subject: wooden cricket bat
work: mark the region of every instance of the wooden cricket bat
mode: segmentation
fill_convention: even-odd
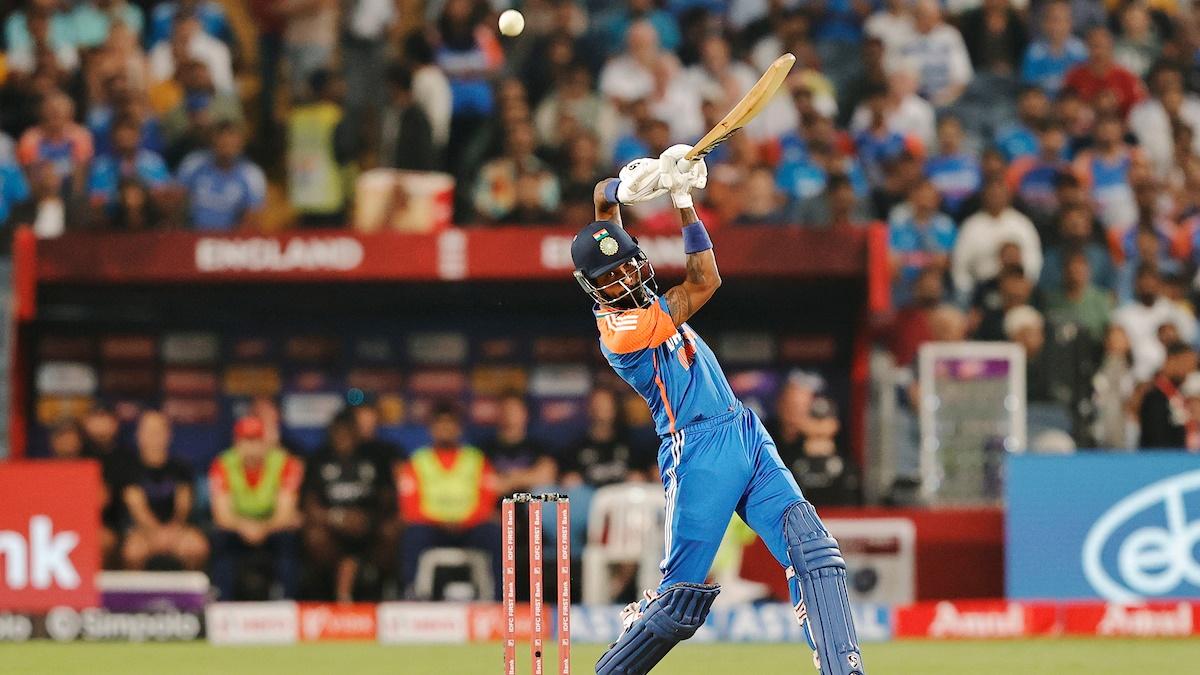
[[[786,53],[775,60],[755,84],[723,119],[697,142],[680,162],[690,162],[703,158],[719,145],[742,129],[768,105],[795,63],[796,57],[790,53]]]

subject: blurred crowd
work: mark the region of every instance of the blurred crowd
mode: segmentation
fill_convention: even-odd
[[[1134,267],[1143,256],[1135,231],[1159,232],[1159,254],[1185,268],[1191,261],[1191,230],[1200,175],[1198,32],[1187,0],[1076,2],[1068,0],[898,0],[810,3],[787,0],[631,0],[627,3],[532,0],[523,4],[529,28],[518,38],[502,38],[494,21],[505,0],[263,0],[237,3],[212,0],[29,0],[5,12],[0,125],[0,218],[32,224],[42,237],[85,228],[141,229],[170,226],[203,230],[341,225],[350,221],[356,174],[375,167],[447,172],[455,178],[455,223],[580,223],[590,219],[592,185],[627,162],[697,138],[728,110],[775,57],[790,50],[799,60],[782,93],[749,128],[712,155],[703,212],[710,228],[750,223],[828,228],[879,220],[891,222],[906,260],[900,296],[907,295],[921,255],[955,252],[951,291],[969,297],[972,281],[996,276],[995,240],[1017,240],[1027,276],[1040,280],[1043,250],[1065,242],[1063,219],[1088,218],[1090,239],[1109,249],[1106,266],[1091,271],[1102,288],[1130,297]],[[630,214],[650,229],[668,226],[649,209]],[[1052,283],[1061,277],[1061,258],[1045,266]]]
[[[1075,447],[1200,449],[1200,394],[1194,305],[1200,256],[1200,28],[1189,0],[832,0],[808,4],[797,0],[527,0],[527,29],[518,39],[498,36],[494,17],[508,2],[477,0],[29,0],[4,3],[0,87],[0,222],[30,225],[42,239],[82,230],[135,231],[172,227],[206,231],[342,226],[352,220],[355,177],[372,168],[445,172],[455,179],[454,220],[458,225],[584,223],[592,219],[592,186],[630,160],[694,140],[724,115],[774,58],[789,51],[799,58],[779,97],[746,129],[709,156],[709,184],[697,205],[710,230],[753,224],[838,230],[882,221],[889,231],[893,311],[875,322],[897,365],[910,368],[924,342],[969,340],[1015,342],[1025,349],[1031,432],[1068,429]],[[458,410],[449,402],[429,416],[429,445],[405,450],[379,439],[372,405],[349,408],[329,425],[326,446],[311,456],[289,446],[272,401],[258,400],[231,430],[232,446],[209,467],[191,467],[171,457],[171,422],[157,411],[142,412],[131,435],[105,407],[53,427],[49,440],[54,457],[94,457],[104,464],[106,549],[109,565],[135,569],[164,564],[209,571],[224,597],[251,597],[273,584],[282,595],[350,599],[393,585],[409,597],[422,553],[445,545],[498,552],[497,497],[521,489],[587,489],[658,477],[654,450],[628,438],[613,391],[598,389],[589,397],[589,427],[580,439],[528,439],[528,410],[521,396],[505,396],[494,435],[470,446]],[[772,429],[785,463],[816,505],[859,502],[858,470],[837,442],[840,422],[834,400],[794,383],[781,393]],[[625,218],[644,232],[676,230],[658,206],[630,209]]]
[[[457,401],[435,404],[427,417],[427,444],[407,450],[381,437],[380,412],[372,401],[345,408],[328,425],[324,445],[309,453],[288,441],[276,404],[269,397],[251,400],[231,431],[232,443],[206,467],[192,467],[172,451],[172,423],[164,413],[149,408],[124,426],[111,409],[98,405],[79,419],[64,420],[49,431],[51,460],[90,458],[101,463],[104,486],[102,544],[105,566],[116,569],[185,569],[206,571],[223,599],[305,598],[343,601],[387,597],[434,599],[433,586],[416,582],[425,554],[448,547],[482,553],[495,583],[500,579],[499,499],[515,492],[566,492],[573,502],[573,537],[580,544],[587,529],[590,498],[600,487],[659,480],[656,447],[641,441],[626,422],[619,393],[599,385],[588,395],[586,428],[575,438],[540,439],[530,435],[531,415],[525,398],[514,391],[498,398],[496,422],[472,445]],[[859,471],[837,440],[840,428],[836,405],[808,379],[797,379],[782,388],[771,422],[784,461],[815,504],[850,505],[860,501]],[[574,564],[578,566],[584,547],[576,545]]]

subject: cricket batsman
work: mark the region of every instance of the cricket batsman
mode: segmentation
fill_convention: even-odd
[[[848,602],[845,564],[838,547],[780,459],[774,443],[757,416],[736,398],[713,352],[686,322],[710,299],[721,284],[712,244],[694,209],[690,190],[705,187],[707,172],[703,161],[680,161],[691,146],[677,144],[657,159],[643,158],[626,165],[618,179],[606,179],[595,187],[595,221],[581,229],[571,245],[575,279],[593,301],[602,352],[615,371],[647,401],[662,441],[658,461],[666,494],[665,552],[660,586],[622,612],[623,633],[596,664],[597,675],[640,675],[648,672],[679,642],[692,636],[704,622],[720,586],[704,583],[732,513],[736,513],[759,534],[787,573],[792,604],[812,649],[817,666],[823,675],[861,675],[865,672]],[[619,205],[647,201],[668,192],[681,218],[687,278],[659,296],[651,263],[622,224]]]

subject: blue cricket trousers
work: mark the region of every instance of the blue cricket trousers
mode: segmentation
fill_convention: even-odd
[[[780,459],[774,443],[759,419],[752,411],[739,405],[735,410],[688,426],[664,438],[658,454],[658,462],[666,494],[665,557],[660,566],[663,576],[658,592],[678,582],[704,583],[732,515],[735,511],[764,541],[783,569],[789,567],[783,517],[786,508],[804,498],[794,478]]]

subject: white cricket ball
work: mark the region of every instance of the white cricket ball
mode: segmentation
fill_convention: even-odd
[[[517,10],[513,9],[509,9],[500,14],[498,22],[500,32],[505,36],[514,37],[519,35],[524,30],[525,22],[523,15]]]

